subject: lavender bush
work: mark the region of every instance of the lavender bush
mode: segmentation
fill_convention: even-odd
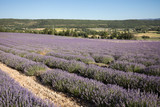
[[[51,52],[46,54],[48,56],[52,56],[65,59],[70,60],[82,61],[83,62],[87,64],[95,61],[94,60],[92,57],[87,57],[78,55],[64,54]]]
[[[9,66],[19,71],[21,71],[25,73],[27,75],[38,75],[46,70],[47,67],[44,65],[43,64],[34,62],[24,58],[22,58],[18,56],[12,55],[14,54],[7,53],[0,51],[0,62],[1,62],[7,65],[8,66]]]
[[[144,72],[148,72],[146,73],[150,75],[160,76],[160,65],[154,65],[147,67],[144,71]]]
[[[52,85],[52,87],[57,89],[61,91],[70,93],[73,95],[89,101],[93,103],[97,106],[105,107],[106,106],[114,106],[118,107],[123,106],[158,106],[158,100],[159,102],[158,96],[154,95],[155,94],[143,93],[138,92],[140,91],[132,90],[126,90],[118,86],[107,84],[109,85],[104,85],[103,83],[90,79],[81,77],[74,74],[71,74],[61,70],[50,70],[41,75],[40,76],[41,80],[43,84],[48,84]]]
[[[149,66],[154,65],[159,63],[159,60],[154,56],[155,57],[151,56],[153,57],[149,56],[147,57],[143,55],[134,55],[130,54],[132,55],[125,55],[120,57],[122,58],[119,58],[119,61],[125,61],[135,63],[142,64],[148,67]]]
[[[124,61],[117,61],[110,65],[111,68],[127,72],[133,72],[140,73],[148,75],[156,76],[160,76],[160,65],[154,65],[147,67],[146,67],[142,64],[133,63]]]
[[[49,102],[45,101],[44,101],[41,99],[32,94],[31,92],[26,89],[22,87],[16,82],[6,74],[2,71],[0,69],[0,106],[3,107],[53,107],[54,105]]]
[[[114,61],[114,58],[112,56],[106,55],[101,55],[96,54],[92,55],[92,56],[96,62],[101,63],[109,64],[110,63]]]
[[[127,72],[140,72],[144,71],[145,67],[143,64],[131,63],[132,62],[121,61],[117,61],[110,65],[111,67],[111,68],[124,71]]]

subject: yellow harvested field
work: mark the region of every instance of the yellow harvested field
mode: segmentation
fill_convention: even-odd
[[[135,36],[139,37],[143,36],[156,37],[160,37],[160,34],[158,34],[155,32],[154,32],[150,31],[152,32],[142,33],[135,34]]]
[[[44,30],[46,28],[33,28],[35,29],[30,29],[33,30]]]

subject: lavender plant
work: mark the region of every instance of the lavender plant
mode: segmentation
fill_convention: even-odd
[[[129,55],[125,55],[120,57],[119,60],[120,61],[125,61],[135,63],[142,64],[148,67],[148,66],[155,65],[159,63],[159,59],[157,55],[157,58],[155,55],[151,56],[148,56],[148,57],[144,55],[138,55],[140,54],[136,55],[131,55],[133,54]]]
[[[101,63],[109,64],[110,63],[114,61],[114,58],[112,56],[106,55],[101,55],[96,54],[92,55],[92,56],[96,62]]]
[[[146,73],[150,75],[160,76],[160,65],[154,65],[147,67],[144,71],[144,72],[148,72]]]
[[[132,62],[121,61],[117,61],[110,65],[111,67],[111,68],[124,71],[127,72],[140,72],[144,71],[145,67],[143,64],[131,63]]]
[[[16,82],[6,74],[2,71],[0,69],[0,79],[1,77],[0,82],[0,106],[3,107],[53,107],[55,106],[51,103],[47,101],[45,101],[39,98],[34,95],[29,91],[26,89],[22,87]]]
[[[95,61],[94,60],[92,57],[88,57],[77,55],[64,54],[51,52],[46,54],[48,56],[52,56],[65,59],[70,60],[82,61],[83,62],[87,64]]]
[[[8,66],[9,66],[19,71],[21,71],[27,75],[38,75],[46,70],[47,67],[44,65],[43,64],[34,62],[24,58],[22,58],[18,56],[16,56],[12,54],[3,52],[4,51],[0,51],[0,62],[1,62],[7,65]]]

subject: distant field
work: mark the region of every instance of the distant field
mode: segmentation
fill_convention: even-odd
[[[160,38],[160,34],[157,34],[157,31],[150,31],[146,33],[141,33],[133,34],[137,37],[147,36],[151,38],[148,39],[152,39],[159,40]]]
[[[37,31],[41,30],[44,30],[46,28],[35,28],[30,30],[39,30]]]
[[[58,32],[65,30],[67,30],[67,28],[56,28],[54,29]],[[36,30],[41,31],[39,30],[44,30],[46,28],[36,28],[32,29],[29,30]],[[72,29],[73,30],[76,28],[70,28],[70,31]]]
[[[108,28],[89,28],[87,29],[98,31],[108,31]]]

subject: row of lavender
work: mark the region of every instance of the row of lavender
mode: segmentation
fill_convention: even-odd
[[[122,60],[121,61],[117,61],[110,65],[111,68],[114,69],[120,70],[126,72],[133,72],[147,74],[147,75],[160,76],[160,64],[156,63],[158,64],[147,67],[145,65],[141,64],[139,64],[135,63]]]
[[[0,62],[1,62],[13,68],[26,74],[27,75],[31,75],[29,76],[34,75],[39,75],[47,69],[48,68],[44,65],[40,63],[37,63],[33,61],[23,58],[19,57],[9,53],[6,53],[2,51],[0,51]]]
[[[16,82],[6,74],[2,71],[0,69],[0,106],[3,107],[53,107],[54,105],[46,101],[44,101],[39,98],[38,98],[26,89],[22,87]]]
[[[37,54],[33,53],[29,53],[27,52],[14,49],[9,48],[11,49],[6,48],[2,47],[4,48],[0,48],[1,50],[15,54],[28,59],[33,60],[37,62],[41,62],[52,68],[57,68],[68,71],[68,72],[73,73],[77,73],[77,74],[85,77],[94,79],[102,82],[106,84],[116,84],[125,88],[128,89],[128,88],[133,89],[139,89],[142,91],[158,93],[160,96],[160,77],[143,75],[144,74],[138,74],[136,73],[119,71],[107,68],[104,68],[93,65],[86,65],[83,63],[78,62],[73,60],[71,61],[66,60],[58,58],[48,56],[44,56]]]
[[[86,78],[81,77],[74,74],[68,73],[65,71],[60,70],[56,69],[58,70],[51,70],[39,75],[41,79],[42,83],[52,85],[52,87],[58,89],[58,90],[70,93],[75,96],[80,97],[97,105],[98,106],[146,106],[144,105],[151,106],[153,105],[158,106],[159,104],[159,100],[158,95],[151,94],[147,93],[142,93],[138,91],[134,90],[129,90],[131,89],[126,90],[118,86],[114,85],[106,85],[100,82]],[[18,62],[21,57],[19,57],[14,55],[1,52],[0,54],[8,56],[9,57],[5,57],[5,59],[6,61],[12,61],[13,64],[14,62],[15,64],[18,59]],[[8,96],[7,98],[8,103],[11,103],[11,100],[10,102]],[[22,59],[24,62],[28,60],[23,58]],[[12,63],[11,62],[9,63],[5,63],[9,65]],[[9,60],[13,58],[15,58],[15,60]],[[14,89],[12,90],[11,88],[11,91],[14,91]],[[18,64],[21,66],[21,63]],[[15,69],[19,69],[17,68],[15,67]],[[31,105],[33,106],[32,102]],[[4,101],[4,99],[1,100]]]

